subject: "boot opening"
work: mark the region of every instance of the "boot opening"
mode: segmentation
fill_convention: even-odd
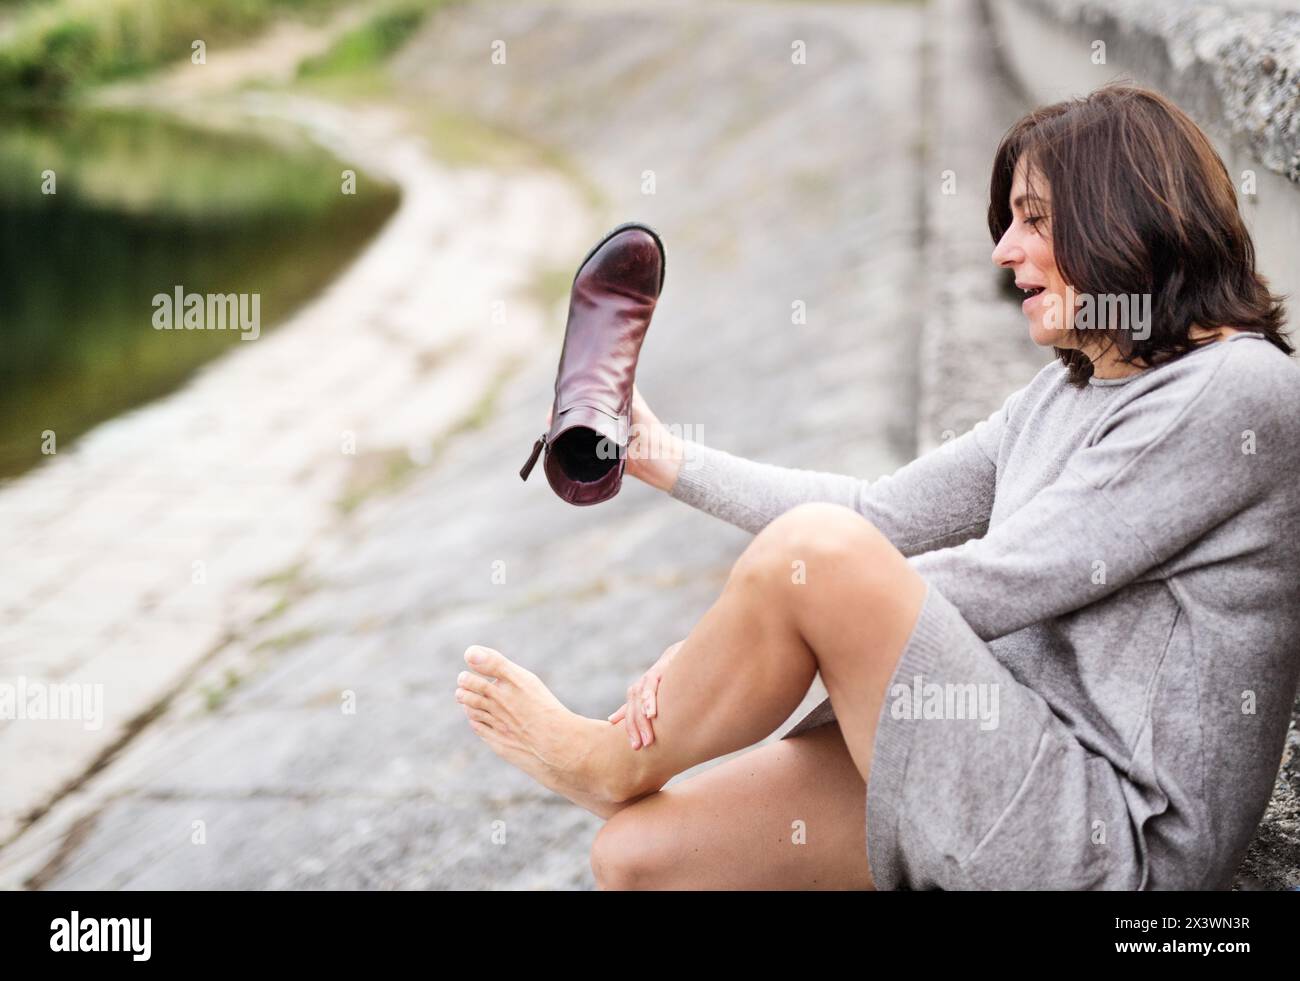
[[[593,429],[582,427],[576,427],[566,431],[552,443],[550,449],[563,473],[571,480],[578,482],[593,482],[603,477],[618,464],[618,446]]]

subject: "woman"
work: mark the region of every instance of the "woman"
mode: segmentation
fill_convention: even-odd
[[[634,441],[627,471],[678,499],[756,533],[716,601],[684,641],[670,648],[610,720],[583,719],[564,708],[534,675],[493,650],[471,646],[457,692],[475,731],[501,756],[608,821],[592,848],[596,882],[606,888],[1226,888],[1269,799],[1300,669],[1300,437],[1300,371],[1282,334],[1283,308],[1254,270],[1254,254],[1227,172],[1202,132],[1159,94],[1117,85],[1028,114],[1006,134],[994,161],[989,212],[994,264],[1015,274],[1032,338],[1059,356],[972,430],[878,481],[764,465],[670,437],[638,395],[632,419],[640,438],[668,449],[647,457]],[[782,738],[661,791],[673,774],[763,740],[796,709],[819,671],[830,697]]]

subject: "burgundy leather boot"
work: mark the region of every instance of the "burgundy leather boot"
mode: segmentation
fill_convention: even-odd
[[[666,258],[658,234],[646,225],[633,222],[620,225],[607,234],[586,256],[575,275],[562,351],[557,372],[551,427],[535,444],[519,476],[526,481],[544,447],[544,470],[554,493],[571,504],[589,506],[617,495],[625,468],[634,377],[639,353],[663,284]]]

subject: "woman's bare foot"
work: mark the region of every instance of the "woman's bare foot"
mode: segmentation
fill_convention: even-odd
[[[617,774],[608,772],[613,738],[628,743],[622,725],[583,717],[565,708],[536,675],[492,649],[474,645],[464,653],[471,670],[459,674],[456,698],[462,705],[472,728],[497,755],[527,773],[541,784],[602,818],[608,818],[630,802],[615,791],[620,784]]]

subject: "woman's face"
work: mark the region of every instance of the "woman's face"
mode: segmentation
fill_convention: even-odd
[[[1023,156],[1018,162],[1010,192],[1011,223],[992,253],[992,261],[999,266],[1013,270],[1017,286],[1035,292],[1026,294],[1021,308],[1028,319],[1032,339],[1038,345],[1071,348],[1079,346],[1070,330],[1061,329],[1071,322],[1075,297],[1069,293],[1055,262],[1051,237],[1049,190],[1040,176],[1035,179],[1033,191],[1036,196],[1031,198],[1025,175],[1026,165]]]

